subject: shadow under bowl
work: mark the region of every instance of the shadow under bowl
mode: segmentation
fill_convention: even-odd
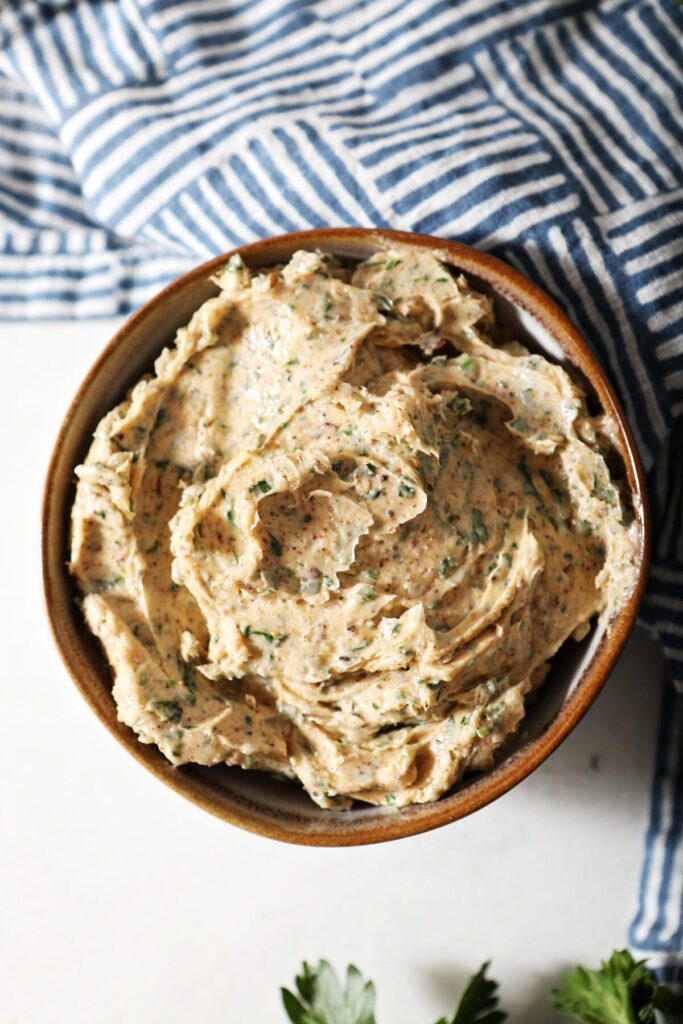
[[[498,259],[458,243],[392,231],[353,228],[309,230],[267,239],[237,250],[253,270],[287,260],[297,249],[316,249],[359,261],[389,245],[425,247],[467,277],[475,288],[492,296],[498,322],[510,328],[517,339],[565,368],[587,393],[592,413],[602,411],[611,421],[616,453],[630,498],[639,536],[637,579],[632,595],[611,620],[594,626],[585,641],[565,644],[553,660],[551,672],[525,717],[521,731],[503,751],[497,764],[486,772],[470,775],[437,801],[399,809],[360,807],[347,811],[320,810],[296,784],[277,780],[267,774],[225,766],[172,766],[156,747],[140,744],[132,730],[118,721],[111,690],[111,672],[99,644],[90,633],[76,604],[77,590],[68,572],[70,515],[75,493],[74,468],[85,459],[96,424],[146,371],[201,304],[219,290],[209,277],[221,268],[230,254],[218,256],[175,281],[133,315],[111,340],[85,378],[64,419],[49,466],[42,513],[42,561],[45,599],[53,635],[68,671],[93,711],[127,750],[161,781],[224,821],[273,839],[306,845],[343,846],[381,842],[420,833],[462,818],[504,794],[538,767],[580,721],[606,681],[634,625],[647,574],[649,539],[647,499],[642,471],[627,420],[595,355],[556,304],[527,278]]]

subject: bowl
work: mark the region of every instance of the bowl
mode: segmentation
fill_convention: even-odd
[[[639,537],[637,579],[631,597],[611,620],[595,626],[580,644],[565,644],[553,660],[551,671],[523,722],[522,729],[492,769],[466,778],[437,801],[399,809],[364,807],[344,812],[318,809],[300,787],[265,774],[226,766],[172,766],[156,747],[141,744],[132,731],[117,720],[110,670],[96,639],[89,632],[77,606],[75,585],[68,573],[70,511],[75,493],[74,468],[85,458],[95,425],[128,391],[201,304],[219,289],[210,280],[231,254],[213,258],[169,285],[125,323],[101,354],[80,387],[64,419],[49,465],[42,514],[42,560],[45,600],[53,635],[68,671],[90,707],[121,744],[158,779],[224,821],[277,840],[314,846],[347,846],[392,840],[434,829],[468,815],[510,790],[541,764],[569,734],[592,704],[616,663],[634,623],[646,580],[649,542],[647,501],[643,475],[629,426],[606,375],[588,345],[559,308],[538,286],[498,259],[459,243],[399,232],[355,228],[309,230],[266,239],[237,250],[252,269],[284,261],[297,249],[320,249],[347,258],[364,259],[386,245],[407,244],[428,249],[468,276],[474,286],[492,296],[497,316],[524,344],[562,365],[586,391],[591,412],[603,411],[611,422],[616,456],[630,495]]]

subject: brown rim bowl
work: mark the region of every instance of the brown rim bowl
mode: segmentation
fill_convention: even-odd
[[[647,502],[643,476],[630,428],[602,368],[582,337],[552,300],[524,276],[496,258],[463,245],[424,236],[370,229],[322,229],[294,233],[260,241],[237,250],[252,269],[283,261],[298,249],[318,249],[353,259],[365,259],[384,245],[413,245],[429,249],[469,277],[475,287],[492,295],[499,320],[511,326],[519,340],[566,367],[587,391],[594,410],[601,410],[609,418],[639,533],[640,546],[637,581],[631,597],[609,622],[594,626],[586,641],[565,644],[553,661],[552,671],[524,720],[522,730],[491,770],[467,777],[437,801],[399,809],[364,807],[343,812],[319,810],[300,788],[259,773],[220,765],[208,769],[192,764],[175,769],[155,747],[143,745],[118,719],[112,695],[110,670],[95,639],[90,634],[75,603],[76,591],[67,571],[70,511],[74,496],[74,469],[86,456],[94,428],[102,416],[120,401],[197,308],[218,289],[208,278],[222,266],[229,253],[210,260],[169,285],[128,320],[103,351],[81,385],[64,419],[49,465],[42,514],[42,569],[49,622],[64,663],[85,700],[118,741],[157,778],[224,821],[270,838],[306,845],[343,846],[380,842],[424,832],[464,817],[504,794],[538,767],[574,728],[595,699],[613,668],[635,621],[646,580],[649,547]]]

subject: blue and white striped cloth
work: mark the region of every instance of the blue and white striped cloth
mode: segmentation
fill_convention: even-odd
[[[7,319],[117,315],[138,306],[165,282],[208,256],[263,236],[310,226],[337,224],[379,225],[443,235],[493,251],[540,282],[562,304],[598,352],[623,400],[649,476],[655,524],[652,579],[644,616],[661,637],[673,682],[665,696],[639,904],[629,937],[633,947],[653,955],[664,974],[673,979],[681,964],[683,877],[683,697],[683,577],[683,10],[669,0],[158,0],[0,0],[0,315]]]

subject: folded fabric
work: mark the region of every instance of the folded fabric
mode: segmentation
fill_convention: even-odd
[[[0,0],[0,316],[7,318],[102,316],[128,312],[173,277],[205,258],[262,236],[327,224],[379,225],[443,235],[491,250],[535,279],[563,305],[602,359],[627,411],[650,480],[654,529],[652,576],[644,616],[661,637],[673,682],[683,690],[683,270],[683,10],[669,0],[244,0]],[[672,687],[665,698],[639,908],[630,933],[633,946],[654,953],[670,978],[681,964],[683,887],[682,704]]]

